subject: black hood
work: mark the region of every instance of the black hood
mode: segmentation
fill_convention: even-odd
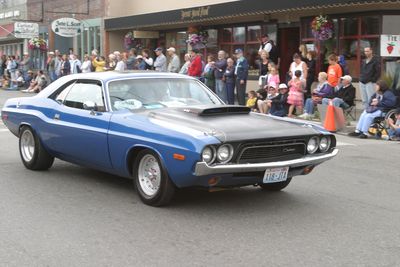
[[[285,119],[254,113],[250,113],[248,108],[239,106],[237,109],[232,106],[221,106],[219,112],[217,106],[212,107],[196,108],[187,107],[183,108],[175,108],[161,109],[149,112],[149,117],[167,122],[172,125],[182,126],[194,129],[216,137],[222,142],[240,141],[250,139],[254,140],[304,136],[320,133],[311,127],[306,123],[289,119]]]

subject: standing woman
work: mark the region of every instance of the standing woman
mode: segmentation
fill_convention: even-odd
[[[301,58],[302,61],[307,62],[307,52],[308,54],[307,48],[305,44],[301,44],[299,47],[299,51]]]
[[[125,63],[127,58],[126,53],[122,53],[124,54],[117,54],[117,63],[115,69],[117,71],[124,71],[126,68],[126,63]]]
[[[269,57],[269,53],[264,50],[263,49],[260,53],[261,59],[259,66],[260,73],[259,80],[259,84],[260,88],[263,88],[265,86],[268,73],[268,66],[270,62]]]
[[[225,90],[227,101],[228,104],[233,105],[234,103],[235,82],[235,78],[234,75],[235,69],[234,62],[232,58],[228,58],[227,61],[227,66],[224,74],[223,75],[223,82],[224,80],[226,90]]]
[[[300,79],[302,80],[306,80],[308,76],[308,71],[307,64],[303,61],[301,60],[301,56],[297,53],[296,52],[293,56],[293,62],[291,63],[289,72],[290,80],[294,78],[295,78],[295,73],[296,71],[300,71],[301,73]]]
[[[311,51],[307,52],[307,59],[306,63],[308,68],[307,75],[305,93],[305,99],[311,97],[311,87],[315,79],[316,65],[316,61],[315,59],[316,55],[315,51]]]
[[[84,60],[81,67],[82,73],[86,73],[91,72],[92,66],[92,64],[88,54],[85,54],[84,56]]]
[[[61,70],[61,76],[65,76],[70,74],[70,70],[71,68],[69,60],[68,61],[68,56],[65,54],[64,53],[62,57]]]

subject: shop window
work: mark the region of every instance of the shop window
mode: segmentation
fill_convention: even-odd
[[[232,42],[232,28],[224,28],[222,31],[222,42],[230,42],[228,43]]]
[[[259,42],[259,39],[262,34],[261,31],[261,26],[257,25],[253,26],[248,26],[247,29],[247,41],[250,41]]]
[[[350,17],[348,18],[341,18],[341,32],[342,36],[351,36],[358,35],[358,21],[359,21],[357,17],[356,18],[352,18]]]
[[[233,42],[236,43],[244,43],[246,42],[245,27],[234,27],[233,30]]]
[[[378,16],[367,16],[361,18],[361,34],[363,35],[380,34],[380,27],[381,29],[380,21],[380,17]]]
[[[359,75],[359,68],[357,67],[358,63],[358,56],[357,58],[358,53],[357,48],[358,50],[358,40],[356,39],[345,39],[340,41],[341,53],[344,57],[350,73],[350,76],[354,77],[358,77]]]

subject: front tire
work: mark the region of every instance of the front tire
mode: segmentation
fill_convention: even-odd
[[[23,126],[20,132],[19,145],[19,150],[22,162],[27,169],[34,170],[45,170],[49,169],[52,165],[54,161],[54,157],[53,157],[45,150],[40,141],[40,140],[30,127],[26,126]]]
[[[134,184],[137,191],[142,202],[151,206],[163,206],[169,204],[175,192],[175,187],[169,177],[167,172],[157,154],[153,151],[149,149],[146,149],[139,152],[134,163],[133,168]]]
[[[272,191],[280,191],[286,187],[288,186],[291,181],[292,178],[287,178],[287,180],[285,181],[274,183],[265,184],[261,184],[259,185],[263,190]]]

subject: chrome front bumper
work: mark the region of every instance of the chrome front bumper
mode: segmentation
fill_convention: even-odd
[[[251,172],[264,171],[268,168],[272,168],[287,167],[291,168],[314,165],[317,165],[332,158],[336,156],[338,152],[338,149],[334,149],[331,153],[320,155],[306,156],[302,158],[293,160],[273,162],[266,163],[246,164],[219,165],[214,166],[210,166],[204,162],[198,162],[195,167],[195,176],[203,176],[213,174],[225,174],[236,173]]]

